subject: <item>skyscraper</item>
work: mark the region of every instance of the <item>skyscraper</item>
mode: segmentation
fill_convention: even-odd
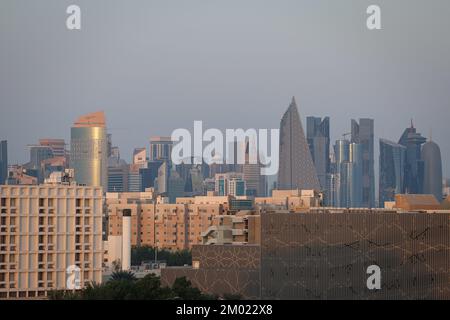
[[[71,141],[70,164],[75,171],[75,179],[77,183],[89,186],[101,186],[106,193],[108,182],[107,174],[108,160],[108,152],[105,117],[104,112],[96,112],[79,117],[71,129]]]
[[[260,197],[265,196],[265,181],[264,177],[260,173],[261,170],[260,159],[254,164],[250,163],[250,148],[254,148],[255,145],[247,141],[245,148],[245,163],[240,166],[242,170],[243,175],[243,179],[246,185],[246,194],[250,196],[258,196]],[[255,149],[251,152],[257,153]],[[259,154],[258,157],[262,157]]]
[[[0,141],[0,185],[4,184],[8,177],[8,159],[7,146],[7,142],[7,140]]]
[[[347,140],[343,139],[344,140],[337,140],[335,146],[335,171],[333,177],[334,183],[333,187],[335,193],[330,197],[335,200],[331,204],[338,207],[363,207],[363,177],[362,164],[363,160],[361,144],[351,143]]]
[[[412,194],[419,194],[423,193],[423,184],[424,168],[424,164],[421,158],[421,145],[427,141],[420,133],[417,133],[416,129],[411,121],[411,127],[406,128],[398,143],[406,147],[406,159],[404,181],[404,192]]]
[[[386,201],[395,201],[395,194],[400,194],[404,193],[404,178],[406,155],[406,147],[401,145],[384,139],[380,139],[379,172],[379,206],[383,208]]]
[[[66,151],[65,149],[66,145],[64,139],[49,139],[45,138],[47,139],[40,139],[39,141],[39,145],[44,146],[50,147],[52,151],[53,156],[56,157],[65,157],[66,155]]]
[[[316,170],[320,185],[325,194],[325,202],[328,202],[329,177],[327,177],[330,173],[330,125],[329,116],[322,119],[318,117],[307,117],[307,139],[309,147]]]
[[[117,157],[110,157],[108,160],[108,185],[107,192],[128,192],[128,186],[129,166],[124,160]]]
[[[135,148],[133,152],[133,164],[139,165],[140,168],[144,168],[147,167],[147,161],[146,152],[146,148]]]
[[[294,96],[289,107],[283,116],[280,123],[280,161],[278,177],[278,189],[311,189],[320,190],[320,186],[316,171],[304,132],[302,126]]]
[[[173,143],[170,137],[155,136],[150,138],[150,161],[161,160],[171,160],[171,155],[172,147]]]
[[[442,179],[443,181],[442,169],[441,154],[439,146],[434,142],[430,140],[423,145],[422,150],[422,159],[424,163],[424,172],[423,193],[428,194],[433,194],[440,203],[443,200],[442,187]]]
[[[362,173],[363,177],[362,184],[363,189],[362,198],[362,207],[375,207],[375,187],[374,164],[374,119],[359,119],[359,123],[352,119],[351,122],[351,142],[354,143],[360,144],[362,149]]]

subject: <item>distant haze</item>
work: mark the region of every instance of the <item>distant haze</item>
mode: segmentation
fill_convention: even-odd
[[[265,1],[261,0],[119,1],[53,0],[49,1],[1,0],[0,6],[0,138],[9,140],[9,163],[28,162],[27,144],[37,143],[39,138],[64,138],[69,143],[71,124],[82,114],[100,110],[105,110],[109,130],[124,159],[130,162],[133,147],[148,146],[149,136],[170,134],[174,128],[192,128],[194,120],[202,120],[205,126],[220,128],[278,128],[282,116],[294,94],[304,123],[306,116],[331,116],[332,143],[350,130],[350,118],[374,117],[376,134],[376,162],[378,162],[378,138],[385,138],[396,142],[412,117],[419,132],[428,137],[433,131],[433,140],[441,147],[444,176],[450,176],[450,1],[315,0]],[[366,8],[371,4],[379,4],[382,10],[382,31],[369,31],[366,27]],[[66,30],[66,7],[71,4],[80,5],[82,12],[82,31]]]

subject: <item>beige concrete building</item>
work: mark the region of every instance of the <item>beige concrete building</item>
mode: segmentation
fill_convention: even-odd
[[[118,194],[108,193],[106,199],[106,203],[108,215],[108,237],[112,242],[116,241],[114,237],[120,236],[122,232],[123,209],[131,209],[131,246],[144,245],[172,250],[190,249],[193,244],[202,244],[202,233],[214,223],[214,216],[221,215],[225,213],[228,206],[228,197],[211,197],[177,198],[177,204],[170,204],[151,198],[150,193],[124,193]]]
[[[202,233],[203,244],[214,244],[218,245],[225,244],[260,244],[261,240],[260,223],[260,215],[253,211],[248,211],[244,210],[234,215],[225,215],[215,216],[213,224],[207,230]]]
[[[214,196],[212,192],[206,196],[186,197],[177,198],[175,204],[166,203],[163,199],[154,199],[152,193],[107,193],[106,200],[108,219],[108,247],[110,248],[108,265],[111,266],[112,261],[121,257],[119,242],[123,227],[123,209],[131,209],[131,246],[137,246],[144,245],[172,250],[191,249],[193,245],[207,243],[260,243],[260,210],[265,209],[301,210],[321,205],[321,195],[312,190],[274,190],[273,197],[261,198],[256,198],[257,209],[242,209],[236,202],[242,201],[252,203],[253,199],[248,197]]]
[[[50,290],[59,289],[68,289],[69,281],[77,287],[93,281],[101,283],[103,250],[102,239],[102,189],[98,187],[87,187],[71,185],[52,184],[35,186],[0,186],[0,298],[28,298],[45,297]]]
[[[261,209],[265,208],[295,211],[308,209],[314,207],[321,207],[323,200],[323,195],[315,190],[303,190],[296,189],[292,190],[272,190],[272,197],[255,197],[255,205]]]

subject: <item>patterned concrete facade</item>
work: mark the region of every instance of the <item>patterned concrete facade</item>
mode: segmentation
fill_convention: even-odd
[[[228,294],[238,294],[247,299],[257,299],[260,294],[259,277],[260,255],[260,246],[254,245],[199,245],[193,247],[192,252],[193,268],[169,268],[161,269],[161,280],[164,285],[172,285],[176,278],[184,276],[190,280],[195,287],[199,288],[202,292],[219,295]]]
[[[263,214],[262,219],[262,251],[261,285],[262,297],[266,299],[450,299],[450,213],[359,213],[317,213],[297,214],[279,213]],[[378,265],[381,269],[381,290],[368,290],[366,284],[369,276],[366,272],[369,265]]]

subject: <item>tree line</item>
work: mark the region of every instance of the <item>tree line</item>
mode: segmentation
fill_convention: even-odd
[[[240,295],[226,294],[222,296],[205,294],[201,292],[198,288],[193,287],[190,281],[185,277],[177,278],[171,287],[161,285],[160,277],[153,274],[149,274],[140,279],[136,279],[133,273],[128,271],[117,271],[112,274],[111,279],[104,283],[100,284],[92,283],[80,290],[74,291],[62,290],[49,292],[48,298],[51,300],[215,300],[219,299],[232,300],[240,300]]]

